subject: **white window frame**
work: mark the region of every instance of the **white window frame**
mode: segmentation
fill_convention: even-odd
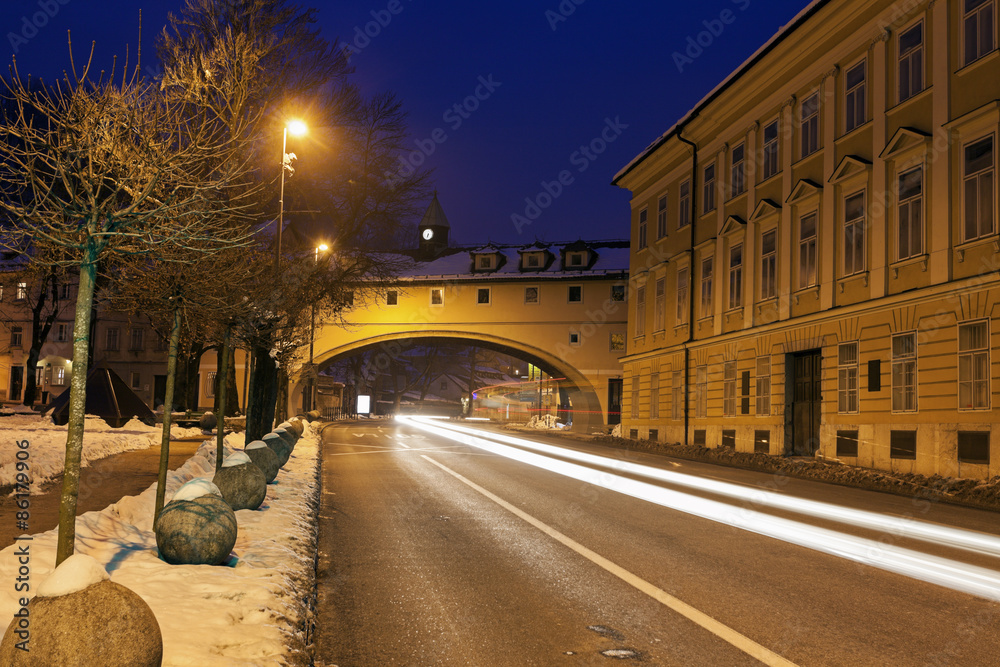
[[[691,224],[691,180],[688,179],[680,183],[679,187],[678,206],[678,217],[677,228],[678,230]]]
[[[477,306],[488,306],[492,304],[492,300],[491,287],[477,287],[476,292],[476,302]],[[485,302],[482,299],[482,297],[485,292],[486,298]]]
[[[763,126],[762,133],[762,178],[766,180],[780,172],[780,130],[779,119],[775,119]],[[767,136],[770,128],[774,127],[774,136],[769,140]]]
[[[778,241],[776,228],[772,228],[761,232],[761,250],[760,275],[761,279],[760,284],[760,292],[761,302],[775,298],[777,294],[777,274],[776,270],[777,246]],[[769,235],[773,236],[773,248],[769,251],[765,250],[764,238]]]
[[[540,286],[526,286],[524,289],[524,305],[538,305],[540,302]],[[534,300],[529,300],[529,290],[534,290]]]
[[[988,134],[963,144],[961,157],[963,184],[962,189],[962,222],[961,227],[962,243],[993,235],[996,230],[995,198],[996,184],[996,140],[994,134]],[[967,155],[970,148],[986,141],[990,141],[992,158],[989,166],[970,173]],[[977,214],[975,222],[970,225],[970,192],[975,189],[975,199],[978,204],[975,208]],[[989,216],[988,227],[984,224],[985,214]],[[970,234],[970,226],[974,226],[975,236]]]
[[[923,208],[924,174],[923,164],[909,166],[897,172],[896,177],[897,204],[896,211],[896,256],[899,261],[922,255],[924,251],[924,212]],[[902,183],[904,178],[915,171],[920,171],[920,191],[915,195],[908,196],[904,199]],[[908,245],[904,250],[903,237],[904,226],[907,232]]]
[[[729,285],[728,306],[730,310],[734,309],[741,308],[743,304],[743,243],[738,243],[730,246],[729,261]]]
[[[701,309],[700,316],[703,318],[713,315],[712,306],[712,300],[714,260],[713,256],[702,259],[701,266],[701,281],[700,285],[701,291]]]
[[[145,330],[141,327],[132,327],[130,330],[130,334],[129,351],[141,351],[145,350]]]
[[[648,208],[644,207],[639,211],[638,224],[637,247],[639,251],[647,247],[648,219]]]
[[[654,296],[654,314],[653,331],[665,331],[665,314],[666,306],[665,277],[662,276],[655,281]]]
[[[105,351],[120,351],[120,331],[119,327],[108,327],[105,333]]]
[[[707,214],[715,210],[717,205],[716,200],[716,164],[713,162],[703,167],[703,214]]]
[[[707,365],[699,365],[696,369],[696,383],[695,418],[707,418],[708,382],[708,369]]]
[[[61,366],[53,366],[53,373],[51,383],[52,386],[63,386],[65,383],[65,367]]]
[[[399,300],[399,294],[398,290],[386,290],[386,305],[389,307],[397,307]]]
[[[491,254],[481,254],[476,256],[476,266],[477,270],[492,270],[494,267],[494,256]]]
[[[745,193],[747,188],[746,175],[746,144],[742,142],[732,148],[730,155],[731,163],[730,196],[735,197]]]
[[[897,50],[897,91],[899,104],[923,91],[925,86],[924,46],[926,37],[925,25],[922,18],[898,31],[896,40]],[[916,29],[920,30],[920,44],[910,48],[903,52],[902,47],[903,37]]]
[[[23,347],[23,328],[20,326],[12,326],[10,330],[11,332],[11,341],[10,348],[19,348]]]
[[[770,416],[771,385],[771,365],[769,356],[761,356],[756,358],[756,416]]]
[[[56,323],[56,331],[55,342],[69,342],[72,332],[72,325],[69,323]]]
[[[15,300],[25,300],[27,297],[27,282],[18,282],[16,288],[16,293]]]
[[[958,323],[958,410],[965,411],[990,410],[991,406],[990,337],[988,319]],[[967,331],[973,328],[983,328],[976,336],[963,336],[963,330]]]
[[[584,291],[582,285],[568,285],[567,288],[567,303],[583,303],[584,299]],[[575,300],[571,298],[572,294],[572,290],[575,288],[579,290],[579,298]]]
[[[737,362],[734,360],[730,361],[725,361],[723,365],[723,417],[735,417],[736,413],[737,397],[736,393],[737,385]]]
[[[800,157],[804,158],[818,151],[820,147],[820,97],[819,92],[814,92],[804,98],[800,106],[800,121],[799,125],[800,135]]]
[[[659,419],[660,385],[660,372],[652,372],[650,375],[650,396],[649,419]]]
[[[636,297],[635,302],[636,306],[634,332],[634,337],[639,338],[645,335],[645,314],[646,306],[645,300],[646,290],[646,286],[639,286],[636,290]]]
[[[798,227],[799,244],[798,267],[798,289],[804,289],[812,287],[817,284],[818,265],[817,244],[819,229],[819,217],[817,211],[811,211],[800,216]],[[805,236],[805,223],[809,218],[813,218],[813,228],[811,235]]]
[[[962,14],[962,26],[960,30],[962,37],[962,59],[963,67],[971,64],[991,52],[995,49],[996,13],[995,3],[991,0],[979,0],[979,4],[969,10],[970,0],[962,0],[963,9]],[[969,27],[971,22],[974,31],[975,41],[970,40]],[[983,28],[988,29],[988,34],[983,34]]]
[[[677,286],[676,315],[675,319],[677,326],[683,325],[688,322],[689,308],[688,300],[689,296],[690,271],[688,266],[681,266],[677,268]]]
[[[443,307],[445,304],[444,288],[430,288],[429,297],[431,307]]]
[[[844,196],[843,201],[844,220],[843,227],[843,273],[845,277],[864,272],[866,268],[866,240],[865,236],[866,218],[866,207],[867,199],[865,189]],[[848,219],[849,209],[848,203],[857,197],[861,197],[860,215]]]
[[[845,69],[844,80],[844,110],[845,134],[867,123],[867,58],[862,58],[859,62]],[[849,87],[849,77],[860,68],[861,76],[860,81]]]
[[[857,341],[838,344],[838,414],[855,414],[859,412],[859,394],[858,390],[859,372],[859,345]]]
[[[667,236],[668,232],[667,221],[667,207],[668,201],[667,194],[665,193],[659,197],[657,211],[657,239],[661,239]]]
[[[917,341],[915,332],[906,332],[893,335],[891,351],[892,357],[891,386],[892,390],[891,399],[891,412],[896,413],[910,413],[918,411],[917,390]],[[909,344],[902,343],[905,338],[911,339]]]

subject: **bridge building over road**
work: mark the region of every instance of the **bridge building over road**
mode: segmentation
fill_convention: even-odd
[[[558,382],[561,395],[565,395],[575,429],[581,430],[619,423],[623,372],[619,359],[625,354],[629,247],[627,241],[578,241],[566,244],[451,246],[448,241],[450,226],[435,196],[419,227],[420,249],[409,253],[416,262],[376,304],[350,312],[347,326],[317,323],[313,357],[318,368],[365,349],[377,349],[388,364],[401,341],[452,342],[461,341],[502,352],[532,363]],[[304,376],[291,388],[291,405],[303,405]]]

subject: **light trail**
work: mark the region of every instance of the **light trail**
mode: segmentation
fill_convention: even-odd
[[[1000,572],[874,541],[743,508],[737,508],[718,501],[701,498],[611,473],[556,459],[487,440],[479,435],[446,428],[416,418],[399,418],[403,422],[425,431],[568,477],[696,516],[906,576],[995,601],[1000,601]]]
[[[763,506],[878,531],[897,536],[955,548],[1000,558],[1000,537],[984,533],[938,525],[911,518],[897,517],[784,495],[762,489],[749,489],[742,485],[701,478],[691,475],[663,470],[653,467],[567,449],[502,434],[488,433],[448,423],[436,426],[550,454],[587,464],[605,467],[617,471],[746,501],[757,506]]]

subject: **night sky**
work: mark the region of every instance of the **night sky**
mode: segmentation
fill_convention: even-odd
[[[316,7],[325,38],[354,47],[355,82],[368,92],[390,90],[401,98],[410,114],[413,160],[433,168],[439,198],[451,222],[453,240],[460,243],[558,241],[628,238],[629,193],[609,185],[615,173],[677,120],[807,4],[807,0],[706,0],[699,2],[612,2],[608,0],[513,0],[485,3],[462,0],[307,0],[302,4]],[[102,66],[138,42],[138,9],[143,9],[143,61],[153,66],[153,40],[166,21],[168,11],[178,11],[184,0],[5,0],[0,7],[1,53],[8,64],[15,52],[20,70],[52,78],[69,64],[65,32],[70,28],[78,61],[96,39]]]

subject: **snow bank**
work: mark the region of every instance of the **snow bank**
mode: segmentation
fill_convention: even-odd
[[[170,500],[170,502],[177,501],[191,501],[206,495],[215,495],[221,497],[222,493],[219,489],[213,482],[206,478],[195,478],[180,487]]]
[[[99,512],[89,512],[77,519],[77,553],[92,556],[110,575],[112,580],[138,593],[151,607],[163,632],[164,666],[229,667],[233,665],[282,665],[290,647],[302,648],[305,642],[300,630],[307,612],[303,599],[314,586],[315,520],[317,505],[318,437],[309,425],[285,467],[279,473],[275,484],[268,484],[266,502],[257,510],[236,511],[239,530],[232,566],[170,565],[159,559],[151,523],[155,501],[155,484],[138,496],[129,496]],[[0,582],[15,582],[18,566],[15,550],[27,544],[30,550],[30,595],[36,594],[53,570],[57,533],[55,529],[0,551]],[[166,494],[170,498],[187,480],[214,475],[214,442],[208,442],[182,467],[168,475]],[[14,586],[0,586],[0,628],[18,610]],[[242,433],[226,437],[227,454],[242,448]]]
[[[30,472],[32,476],[31,493],[38,493],[42,484],[63,471],[68,427],[54,425],[50,418],[33,413],[0,418],[0,440],[6,444],[0,448],[0,486],[13,485],[16,478],[15,456],[19,448],[5,445],[18,441],[27,440],[30,444],[28,448]],[[135,418],[120,428],[112,429],[102,418],[89,416],[86,419],[81,466],[87,466],[92,462],[120,452],[149,448],[159,443],[162,431],[160,426],[147,426]]]

